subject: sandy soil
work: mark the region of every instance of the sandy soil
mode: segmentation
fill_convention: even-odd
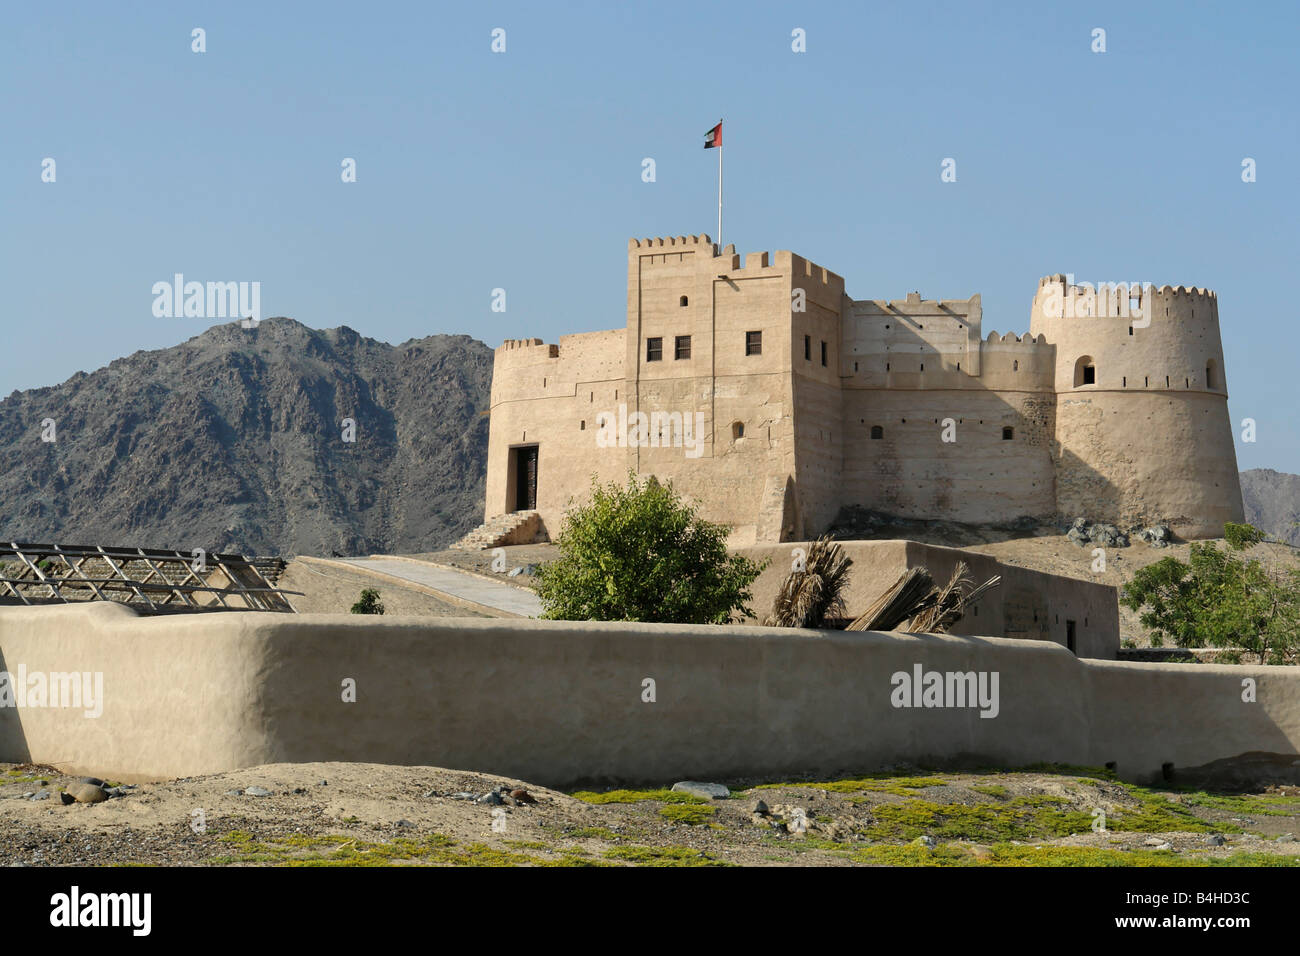
[[[1144,790],[1080,772],[952,773],[925,774],[912,770],[865,778],[805,784],[733,780],[730,799],[686,802],[661,790],[574,796],[504,777],[425,767],[314,763],[273,765],[118,789],[106,803],[64,805],[57,791],[78,781],[48,767],[0,765],[0,863],[9,865],[244,864],[631,865],[827,865],[1033,863],[1153,864],[1214,861],[1300,863],[1300,845],[1286,835],[1300,833],[1300,786],[1275,786],[1248,796]],[[525,790],[537,802],[495,807],[456,795],[484,795],[497,787]],[[1109,821],[1106,833],[1091,830],[1099,809]],[[767,805],[767,815],[754,815],[759,799]],[[930,837],[934,849],[915,842]]]
[[[364,588],[373,588],[379,591],[387,615],[442,617],[481,617],[485,616],[453,603],[444,601],[417,589],[404,587],[395,582],[359,571],[351,571],[294,560],[289,563],[277,586],[290,592],[288,598],[299,613],[348,613]]]

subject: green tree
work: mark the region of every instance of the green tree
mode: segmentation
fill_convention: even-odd
[[[1294,569],[1273,575],[1257,560],[1245,560],[1210,543],[1192,544],[1188,563],[1170,556],[1139,570],[1123,590],[1120,603],[1140,614],[1140,623],[1150,632],[1154,646],[1162,646],[1167,639],[1179,647],[1215,647],[1229,650],[1229,659],[1251,654],[1262,664],[1300,663],[1300,570]]]
[[[352,614],[377,614],[382,616],[385,612],[385,608],[380,599],[380,593],[377,589],[366,588],[361,591],[359,600],[353,604],[350,610]]]
[[[755,616],[745,606],[752,597],[749,588],[767,564],[728,554],[725,543],[728,528],[705,521],[668,486],[651,476],[642,481],[630,471],[626,488],[614,482],[602,487],[593,477],[590,501],[566,512],[558,538],[559,558],[541,565],[534,576],[546,619],[726,624],[738,615],[741,619]]]
[[[1266,536],[1265,532],[1247,523],[1241,524],[1229,522],[1225,524],[1224,536],[1229,546],[1236,550],[1245,550],[1263,541]]]

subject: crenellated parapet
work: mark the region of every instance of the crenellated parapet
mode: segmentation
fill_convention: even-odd
[[[696,236],[660,237],[640,239],[634,238],[629,239],[628,244],[629,251],[639,250],[643,251],[664,251],[666,246],[668,250],[677,250],[687,247],[698,249],[701,245],[712,251],[714,245],[708,234],[700,234]]]

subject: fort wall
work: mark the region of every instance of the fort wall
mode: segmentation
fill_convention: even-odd
[[[1112,762],[1122,779],[1146,782],[1219,762],[1228,767],[1262,753],[1279,755],[1285,766],[1300,758],[1300,668],[1111,662],[1078,659],[1054,643],[981,637],[710,626],[393,618],[245,613],[143,618],[116,604],[98,602],[75,606],[0,609],[0,670],[103,673],[103,715],[87,719],[79,708],[0,707],[0,760],[52,764],[65,771],[136,782],[211,773],[274,762],[351,761],[444,767],[506,775],[550,786],[663,783],[683,778],[726,780],[869,772],[902,761],[940,766],[1022,766],[1043,761],[1101,767]],[[892,705],[895,673],[911,674],[922,671],[998,674],[998,713],[983,718],[979,707],[901,708]],[[342,701],[343,678],[356,680],[356,702]],[[1257,701],[1242,702],[1242,680],[1256,681]],[[647,678],[654,682],[654,702],[644,700]]]

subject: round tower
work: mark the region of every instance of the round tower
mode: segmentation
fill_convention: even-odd
[[[1031,315],[1031,334],[1042,334],[1055,349],[1055,441],[1057,509],[1064,519],[1080,516],[1109,521],[1126,528],[1165,521],[1183,538],[1221,537],[1225,521],[1243,521],[1243,509],[1231,426],[1215,293],[1210,290],[1178,287],[1092,286],[1057,275],[1040,280]]]

